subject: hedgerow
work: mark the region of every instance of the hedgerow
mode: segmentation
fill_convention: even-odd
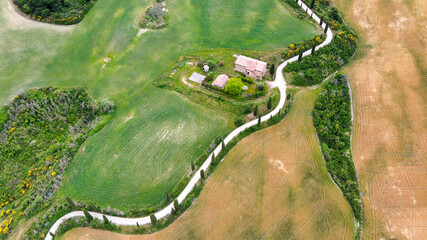
[[[351,145],[351,129],[352,125],[351,112],[351,102],[347,80],[344,75],[338,75],[326,84],[324,89],[316,101],[313,112],[313,116],[314,122],[321,145],[321,147],[326,164],[328,170],[336,184],[340,187],[345,197],[350,204],[357,222],[362,222],[362,207],[358,182],[354,165],[352,160]]]

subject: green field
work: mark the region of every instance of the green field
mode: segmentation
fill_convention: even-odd
[[[147,32],[138,37],[137,19],[153,1],[134,0],[120,1],[99,0],[81,23],[68,30],[56,30],[51,27],[21,28],[5,12],[6,0],[0,0],[0,84],[0,103],[4,104],[17,94],[33,87],[49,85],[59,87],[82,85],[98,100],[108,97],[114,99],[118,108],[103,130],[85,142],[73,163],[69,167],[62,187],[58,194],[67,195],[76,200],[90,200],[101,205],[127,210],[154,206],[163,200],[165,191],[170,192],[179,180],[186,174],[191,162],[198,158],[209,146],[214,138],[233,128],[233,122],[215,109],[209,109],[202,104],[188,100],[181,95],[171,91],[155,88],[152,83],[182,56],[212,48],[227,48],[271,51],[313,36],[318,32],[314,26],[293,16],[284,5],[278,1],[259,0],[255,1],[197,0],[178,0],[168,2],[170,21],[166,29]],[[103,62],[105,57],[112,58],[108,63]]]

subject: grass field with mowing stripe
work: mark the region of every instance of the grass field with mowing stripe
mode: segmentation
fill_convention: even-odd
[[[155,88],[152,83],[181,56],[217,47],[269,51],[287,46],[291,43],[312,37],[318,32],[315,26],[308,22],[297,19],[278,1],[259,0],[250,2],[242,1],[177,0],[168,2],[170,23],[166,29],[146,32],[138,37],[137,19],[153,1],[141,0],[115,1],[99,0],[81,23],[70,28],[34,27],[30,24],[23,26],[7,11],[7,0],[0,0],[0,52],[4,57],[0,58],[0,103],[4,104],[15,95],[32,87],[51,85],[56,87],[83,86],[98,100],[108,97],[114,100],[118,108],[105,128],[86,142],[68,169],[59,195],[66,195],[76,200],[84,200],[125,210],[152,207],[164,200],[165,191],[171,192],[178,181],[186,174],[191,162],[197,159],[209,146],[215,138],[234,128],[233,119],[221,113],[221,105],[212,109],[207,108],[201,103],[193,102],[172,91]]]

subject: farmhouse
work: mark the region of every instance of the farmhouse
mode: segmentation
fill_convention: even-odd
[[[235,66],[234,70],[240,72],[244,73],[245,75],[253,78],[262,79],[265,74],[267,71],[267,63],[259,60],[240,55],[238,55],[236,60],[235,62]]]
[[[221,89],[225,89],[224,88],[229,79],[229,77],[228,76],[224,74],[220,74],[214,81],[212,84],[212,85]]]

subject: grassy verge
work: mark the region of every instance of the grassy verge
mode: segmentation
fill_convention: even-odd
[[[348,85],[346,78],[342,75],[337,75],[326,84],[324,89],[317,100],[313,112],[314,123],[320,140],[321,147],[326,163],[327,168],[335,183],[339,186],[352,209],[358,226],[362,223],[362,206],[359,186],[354,165],[352,160],[351,145],[351,128],[352,124],[351,113],[351,103]],[[360,226],[357,232],[357,238],[360,238]]]

